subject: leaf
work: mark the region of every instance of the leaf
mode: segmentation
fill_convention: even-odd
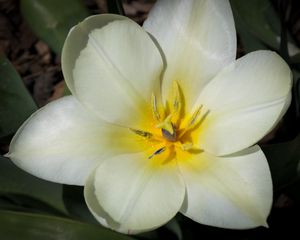
[[[71,92],[65,82],[64,84],[64,89],[63,96],[67,96],[71,95]]]
[[[267,49],[267,46],[260,40],[256,37],[250,33],[248,32],[247,27],[240,22],[237,21],[236,24],[238,31],[240,39],[241,39],[244,50],[248,53],[253,51]]]
[[[29,25],[35,34],[41,39],[47,43],[50,47],[56,54],[60,54],[62,49],[63,44],[68,33],[71,28],[72,27],[77,24],[89,15],[88,11],[81,0],[42,0],[44,1],[36,0],[21,0],[20,6],[22,15]]]
[[[37,110],[37,106],[28,92],[22,81],[20,77],[16,71],[13,66],[5,56],[0,54],[0,118],[0,138],[8,136],[15,133],[20,126],[33,112]]]
[[[111,13],[116,14],[125,15],[125,12],[123,8],[122,1],[120,0],[107,0],[107,4],[108,12]]]
[[[31,175],[23,171],[17,167],[8,159],[4,157],[0,156],[0,191],[1,195],[6,194],[16,194],[28,196],[44,202],[65,214],[66,212],[62,198],[62,185],[42,180]]]
[[[295,55],[291,57],[290,61],[291,65],[292,68],[296,68],[299,72],[300,70],[300,53],[299,53],[295,54]]]
[[[63,200],[66,207],[71,216],[76,218],[76,219],[91,223],[98,223],[88,209],[84,199],[83,187],[81,186],[64,185],[63,188]]]
[[[68,240],[81,240],[85,239],[92,240],[131,240],[135,239],[125,235],[119,234],[110,230],[102,228],[100,225],[87,224],[62,218],[42,215],[0,210],[0,233],[1,239],[10,240],[22,239],[23,240],[55,240],[59,239]]]
[[[3,193],[0,192],[0,209],[6,210],[19,211],[33,213],[39,213],[51,215],[60,216],[66,217],[68,215],[63,212],[46,203],[34,198],[33,197],[21,194]]]
[[[287,142],[262,146],[262,149],[266,156],[269,163],[275,190],[287,185],[299,177],[298,171],[299,167],[300,159],[300,133],[294,140]]]
[[[252,1],[244,0],[230,0],[236,23],[242,22],[242,25],[237,24],[238,33],[243,25],[251,34],[259,39],[264,43],[275,49],[279,49],[279,41],[278,37],[280,36],[280,22],[279,18],[276,14],[269,0],[250,0]]]
[[[182,236],[182,232],[179,224],[177,220],[175,219],[177,218],[174,218],[168,222],[164,227],[166,228],[175,235],[178,240],[182,240],[183,239]]]
[[[300,53],[298,53],[291,58],[291,63],[294,64],[300,64]]]

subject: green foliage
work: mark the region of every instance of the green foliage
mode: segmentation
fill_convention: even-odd
[[[12,200],[17,196],[27,196],[45,203],[50,206],[56,209],[55,213],[59,212],[63,214],[67,213],[65,209],[62,197],[62,185],[46,181],[33,176],[25,172],[16,166],[8,159],[0,156],[0,193],[2,197],[10,198]],[[18,204],[20,207],[25,202],[28,207],[28,199],[23,197],[24,202],[21,199]],[[32,204],[34,208],[35,204]]]
[[[0,138],[8,136],[16,132],[16,131],[20,126],[37,108],[37,107],[32,98],[26,89],[20,77],[16,71],[13,66],[5,56],[0,55],[0,115]]]
[[[266,48],[264,44],[274,49],[279,49],[280,24],[280,20],[275,11],[269,0],[230,0],[235,19],[236,27],[239,34],[245,47],[247,52]]]
[[[123,15],[125,15],[124,8],[123,10],[122,0],[108,0],[107,2],[108,12],[111,13]]]
[[[272,174],[273,182],[275,190],[286,186],[298,179],[299,179],[300,149],[300,133],[294,140],[282,143],[268,145],[261,147],[266,156],[268,160],[270,168]]]
[[[99,224],[88,209],[86,204],[85,203],[83,191],[83,187],[79,186],[64,185],[63,188],[63,200],[66,207],[71,216],[76,219],[86,222],[97,224]]]
[[[98,225],[87,224],[62,218],[50,216],[34,214],[0,210],[0,227],[1,239],[10,240],[22,239],[23,240],[56,240],[60,239],[67,240],[81,240],[85,239],[90,240],[133,240],[133,238],[120,234],[111,231],[103,228]]]
[[[60,54],[65,39],[68,33],[71,28],[89,15],[88,11],[81,0],[42,0],[44,1],[36,0],[21,0],[21,11],[23,16],[35,34],[41,39],[46,42],[55,53]]]

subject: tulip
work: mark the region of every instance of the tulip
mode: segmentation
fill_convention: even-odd
[[[135,233],[152,230],[166,223],[179,212],[199,223],[223,228],[244,229],[267,225],[266,219],[272,204],[272,181],[266,158],[256,143],[275,127],[288,108],[291,97],[291,71],[282,58],[272,51],[255,51],[235,60],[236,50],[236,34],[230,5],[227,0],[162,0],[157,2],[142,27],[125,17],[107,14],[89,17],[71,30],[63,47],[62,64],[64,76],[72,95],[52,102],[35,113],[26,121],[13,138],[8,155],[16,165],[34,175],[52,181],[65,184],[84,185],[84,196],[90,211],[102,225],[124,233]]]

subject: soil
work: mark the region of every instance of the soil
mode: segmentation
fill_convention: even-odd
[[[38,39],[24,20],[21,15],[19,7],[19,1],[15,0],[0,0],[0,53],[4,53],[14,66],[22,78],[25,84],[38,106],[41,107],[49,102],[62,96],[64,91],[63,76],[61,68],[60,56],[58,56],[50,49],[46,43]],[[151,0],[142,1],[124,1],[124,8],[126,15],[141,24],[146,18],[148,13],[155,1]],[[92,14],[103,13],[107,12],[106,0],[84,0],[84,2]]]

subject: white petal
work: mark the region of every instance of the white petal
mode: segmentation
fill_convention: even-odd
[[[68,87],[74,95],[75,92],[73,74],[73,70],[75,66],[75,63],[80,54],[81,50],[85,48],[87,44],[88,40],[88,34],[93,30],[99,28],[99,29],[111,22],[118,20],[123,20],[128,19],[120,15],[108,14],[102,14],[100,15],[94,15],[87,18],[76,26],[71,29],[64,43],[62,54],[62,68],[64,77]]]
[[[117,222],[112,219],[104,210],[100,204],[95,194],[94,180],[95,172],[97,171],[93,171],[93,173],[89,176],[84,188],[84,195],[86,203],[90,211],[99,223],[105,227],[110,228],[116,231],[127,234],[137,234],[141,232],[142,231],[136,231],[127,229],[123,226]],[[151,227],[150,229],[144,230],[145,231],[149,231],[153,229]]]
[[[197,105],[203,104],[203,112],[210,111],[201,127],[200,136],[201,147],[207,151],[219,155],[224,155],[239,151],[248,147],[254,144],[270,131],[286,111],[290,101],[291,77],[291,72],[288,66],[276,53],[269,51],[256,51],[245,56],[239,59],[233,64],[227,67],[222,71],[205,87],[198,100]]]
[[[114,21],[99,29],[95,29],[87,33],[89,38],[87,42],[87,46],[81,51],[80,55],[76,61],[73,73],[75,95],[80,101],[106,121],[129,127],[136,127],[141,123],[141,119],[148,113],[145,109],[149,104],[152,92],[156,92],[160,82],[159,78],[163,67],[163,63],[159,51],[147,33],[139,26],[131,20],[124,20],[120,21]],[[76,27],[80,28],[80,24]]]
[[[107,160],[98,167],[93,178],[93,181],[89,180],[86,186],[85,195],[87,203],[91,211],[101,223],[115,230],[128,233],[146,231],[160,226],[167,222],[177,213],[181,206],[184,198],[185,188],[175,161],[158,165],[153,164],[152,159],[148,159],[143,152],[138,154],[131,154],[121,155]]]
[[[266,219],[269,213],[272,202],[272,185],[271,176],[265,156],[258,146],[253,147],[241,153],[226,157],[215,157],[209,154],[203,153],[187,161],[180,161],[180,168],[185,181],[187,194],[181,212],[192,219],[200,223],[218,227],[236,229],[245,229],[260,226],[267,226]]]
[[[143,27],[155,37],[162,49],[166,57],[167,67],[163,82],[163,92],[165,98],[168,93],[171,85],[175,79],[183,90],[188,111],[195,101],[204,85],[222,68],[235,60],[236,50],[236,33],[232,14],[229,2],[226,0],[163,0],[157,2],[150,14]]]
[[[139,146],[135,146],[136,136],[127,129],[118,127],[105,123],[97,117],[88,111],[73,97],[66,97],[55,101],[47,105],[31,116],[22,126],[18,131],[11,142],[9,154],[8,155],[15,164],[26,171],[34,175],[44,179],[56,182],[68,184],[83,185],[87,177],[90,173],[104,158],[121,152],[140,151]]]

